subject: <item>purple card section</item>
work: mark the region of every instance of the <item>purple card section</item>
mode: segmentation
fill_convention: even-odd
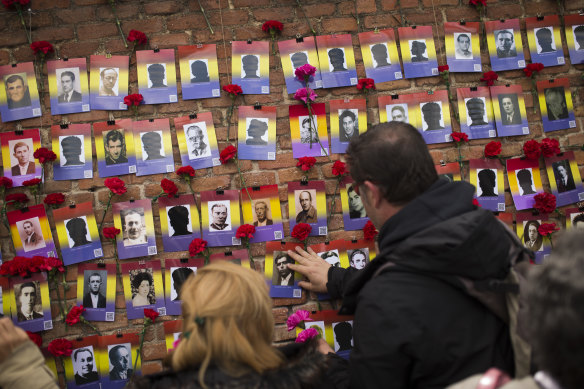
[[[317,223],[308,223],[312,228],[311,232],[308,236],[326,236],[327,234],[327,216],[322,217],[320,216],[319,215]],[[297,223],[296,222],[294,218],[290,218],[290,231],[293,231],[292,230]]]
[[[528,123],[526,118],[522,118],[522,124],[517,124],[503,125],[501,120],[496,120],[497,132],[499,137],[508,136],[514,136],[527,135],[530,133],[529,130]]]
[[[54,180],[58,181],[61,180],[67,180],[91,178],[93,178],[92,163],[87,161],[84,165],[70,166],[61,166],[57,164],[53,164],[53,172]]]
[[[228,246],[239,244],[239,240],[235,238],[236,230],[224,231],[215,231],[211,232],[203,228],[203,239],[207,241],[209,247]]]
[[[403,78],[403,76],[400,64],[398,63],[387,66],[380,67],[376,68],[366,68],[366,74],[368,78],[374,79],[375,83],[398,80]]]
[[[494,120],[484,125],[480,125],[470,126],[466,123],[462,124],[461,122],[461,131],[468,135],[469,140],[496,137],[495,125]]]
[[[341,142],[339,138],[333,137],[331,137],[331,151],[334,155],[336,153],[341,154],[346,152],[346,148],[348,147],[349,142]]]
[[[178,299],[172,301],[169,295],[165,298],[166,306],[166,314],[169,315],[181,315],[182,311],[181,307],[182,301]]]
[[[450,135],[452,132],[451,126],[448,126],[443,129],[439,130],[423,131],[421,133],[426,143],[429,144],[441,143],[450,142]]]
[[[539,251],[535,252],[535,263],[537,264],[541,264],[547,255],[548,256],[551,252],[551,247],[547,246],[544,246],[542,251]]]
[[[26,107],[16,108],[9,109],[7,105],[0,106],[0,114],[2,118],[2,122],[6,122],[25,119],[33,117],[37,117],[41,116],[40,103],[38,99],[37,100],[33,100],[31,105]]]
[[[482,67],[481,60],[480,56],[478,57],[474,57],[471,59],[457,59],[453,57],[447,57],[447,61],[449,68],[449,72],[455,73],[456,72],[482,72]]]
[[[164,157],[163,159],[151,160],[137,160],[137,169],[136,176],[150,175],[154,174],[165,173],[174,171],[174,164],[173,155],[169,155]]]
[[[302,292],[301,288],[297,286],[297,282],[294,283],[294,286],[284,286],[272,285],[271,280],[267,280],[267,283],[270,288],[270,297],[275,298],[302,298]]]
[[[532,63],[542,63],[545,67],[560,66],[565,64],[565,59],[562,51],[557,50],[549,53],[543,53],[539,54],[532,52],[531,55],[532,59]]]
[[[508,70],[521,69],[525,67],[526,65],[524,56],[522,52],[518,52],[516,57],[506,58],[499,58],[496,56],[490,56],[491,64],[493,71],[503,71]]]
[[[576,126],[575,115],[573,111],[570,111],[567,119],[549,120],[548,115],[542,115],[542,120],[544,132],[548,132],[571,128],[575,128]]]
[[[268,144],[264,146],[251,146],[244,143],[239,144],[238,151],[238,158],[244,160],[275,160],[276,148],[276,144],[268,142]]]
[[[118,241],[117,244],[119,259],[125,259],[153,255],[157,254],[156,242],[154,237],[149,236],[147,242],[147,243],[140,244],[129,246],[124,246],[123,241]]]
[[[100,240],[88,244],[80,247],[68,248],[62,248],[61,252],[64,264],[65,265],[69,265],[87,261],[97,258],[103,257],[103,252]]]
[[[573,65],[576,64],[580,64],[584,63],[584,50],[576,50],[575,48],[569,50],[570,56],[570,60]]]
[[[436,60],[428,60],[430,61],[418,62],[404,62],[404,68],[405,78],[414,78],[436,76],[439,74],[438,71],[438,64]]]
[[[349,69],[349,70],[337,72],[323,73],[321,75],[324,89],[325,88],[341,87],[348,86],[357,85],[358,80],[357,77],[357,72],[353,69]]]
[[[52,319],[50,309],[48,309],[43,311],[43,317],[35,319],[29,320],[19,321],[16,313],[14,314],[13,319],[14,324],[22,329],[26,331],[34,332],[38,332],[51,329],[53,328]]]
[[[90,112],[89,96],[83,93],[81,102],[58,103],[58,97],[51,97],[50,101],[51,107],[51,111],[52,115],[66,114],[84,112]]]
[[[277,224],[266,226],[257,226],[254,236],[250,241],[251,243],[266,242],[266,241],[279,240],[283,239],[284,235],[283,230],[283,223],[275,223]]]
[[[218,79],[217,81],[213,81],[200,83],[196,83],[182,84],[182,94],[183,100],[195,99],[220,97],[220,87]]]
[[[171,236],[163,236],[162,239],[163,243],[164,251],[168,252],[187,251],[190,243],[193,239],[197,238],[201,238],[201,234],[197,231],[192,234],[173,237]]]
[[[525,196],[516,195],[512,195],[516,209],[519,210],[523,210],[533,208],[534,204],[534,197],[537,193],[536,194],[524,195]]]
[[[45,247],[34,250],[30,250],[25,252],[23,248],[17,251],[16,254],[18,256],[23,256],[31,258],[34,256],[38,256],[57,257],[55,246],[52,240],[48,242],[45,239]]]
[[[83,315],[87,320],[94,321],[115,321],[115,301],[107,300],[105,308],[91,308],[83,307],[87,309],[86,310]]]
[[[128,381],[129,380],[116,380],[114,381],[110,380],[109,375],[108,375],[101,377],[101,386],[102,388],[113,389],[121,389],[125,388]],[[134,372],[134,375],[140,375],[140,372]],[[134,360],[133,362],[132,360],[132,368],[133,366]]]
[[[288,94],[294,94],[299,89],[305,87],[304,82],[299,81],[295,76],[290,76],[285,78],[286,86]],[[317,70],[314,77],[313,75],[309,80],[309,89],[317,89],[322,88],[322,79],[319,71]]]
[[[242,86],[243,94],[269,94],[269,78],[263,77],[255,79],[251,79],[239,78],[233,77],[232,83]]]
[[[186,156],[181,156],[182,165],[185,166],[189,165],[195,169],[200,169],[207,168],[220,165],[219,157],[219,153],[217,149],[211,149],[211,156],[191,160]],[[214,159],[219,163],[215,164],[213,162]]]
[[[504,195],[497,195],[499,196],[479,197],[475,197],[481,206],[485,209],[495,212],[501,212],[505,211],[505,202]]]
[[[293,154],[294,158],[299,158],[305,156],[323,156],[327,155],[329,146],[328,143],[328,139],[321,139],[322,147],[318,142],[312,143],[312,149],[310,143],[301,143],[300,140],[293,140]]]
[[[126,301],[127,319],[139,319],[144,318],[144,309],[152,309],[158,312],[159,314],[164,315],[166,310],[165,307],[165,299],[162,297],[156,296],[156,303],[154,304],[147,305],[136,307],[133,306],[131,301]]]
[[[107,165],[105,160],[98,160],[98,173],[100,178],[115,176],[130,174],[136,173],[136,160],[135,156],[130,156],[132,157],[128,157],[128,162],[126,163]]]
[[[343,213],[344,230],[348,231],[361,230],[365,225],[369,219],[368,217],[356,218],[351,219],[348,213],[347,214]]]
[[[144,99],[144,104],[176,103],[178,101],[177,94],[177,89],[175,85],[174,87],[158,88],[140,88],[140,92]]]
[[[576,189],[571,190],[561,193],[557,192],[557,190],[552,192],[556,197],[556,203],[557,207],[566,206],[564,205],[574,204],[584,200],[584,188],[582,183],[576,183]]]
[[[127,105],[123,102],[123,96],[100,96],[96,93],[91,93],[90,98],[91,110],[122,110],[124,111],[128,109]]]

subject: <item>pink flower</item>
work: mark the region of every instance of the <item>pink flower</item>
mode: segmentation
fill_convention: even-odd
[[[299,325],[305,321],[312,321],[312,319],[308,316],[310,316],[310,312],[306,310],[298,310],[289,317],[288,316],[287,323],[287,327],[288,331],[291,331]]]
[[[309,64],[306,64],[299,67],[295,69],[295,74],[298,79],[303,82],[307,81],[307,79],[314,75],[317,69],[313,66]]]
[[[295,342],[298,343],[303,343],[309,340],[318,336],[319,336],[319,332],[314,328],[309,328],[300,332]]]
[[[317,96],[312,89],[303,88],[299,88],[296,92],[294,96],[295,100],[303,101],[304,103],[308,103],[308,100],[312,101],[316,101],[315,100]]]

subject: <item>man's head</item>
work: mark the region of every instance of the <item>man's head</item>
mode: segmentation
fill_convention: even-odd
[[[126,372],[131,366],[130,356],[127,348],[123,345],[116,345],[110,349],[108,354],[111,365],[118,371]]]
[[[201,128],[195,125],[194,125],[187,128],[187,136],[188,140],[191,144],[194,149],[199,149],[203,143],[204,137],[204,136],[203,132]]]
[[[257,218],[258,222],[262,223],[266,220],[267,216],[267,205],[265,201],[259,201],[255,203],[255,211]]]
[[[500,30],[496,32],[496,38],[495,36],[497,49],[504,52],[509,52],[511,49],[513,45],[514,41],[514,36],[512,31],[508,30]]]
[[[81,155],[82,147],[82,142],[78,137],[74,136],[67,136],[61,141],[62,151],[63,149],[63,154],[68,161],[70,157],[77,157]]]
[[[142,216],[137,210],[130,210],[126,214],[124,218],[124,228],[126,232],[129,239],[134,240],[140,238],[143,229]]]
[[[365,266],[367,262],[367,256],[363,250],[357,249],[352,252],[349,259],[350,263],[350,266],[355,268],[358,269],[363,269]]]
[[[36,288],[34,282],[27,282],[22,284],[18,296],[18,301],[19,301],[22,313],[27,316],[33,314],[33,309],[36,304]]]
[[[162,146],[162,140],[161,136],[158,132],[152,131],[154,132],[149,132],[145,133],[142,137],[142,141],[144,150],[149,157],[154,156],[159,156]]]
[[[391,110],[391,117],[392,121],[405,122],[406,118],[405,109],[401,106],[393,106]]]
[[[578,50],[583,50],[584,48],[584,25],[583,25],[575,27],[574,30],[574,35],[575,39],[579,46]]]
[[[295,69],[306,64],[308,64],[308,58],[305,52],[296,52],[296,53],[292,54],[291,59],[294,70]]]
[[[328,53],[329,59],[334,69],[344,68],[344,62],[345,60],[343,50],[339,48],[334,48],[328,51]]]
[[[344,110],[339,117],[339,120],[342,126],[342,129],[346,135],[352,135],[355,131],[356,116],[353,112],[349,110]]]
[[[360,197],[356,192],[352,185],[348,187],[347,193],[348,197],[349,209],[351,211],[362,213],[364,211],[364,207]]]
[[[192,74],[195,78],[209,78],[207,67],[204,61],[198,60],[192,62],[191,66],[191,70]]]
[[[14,102],[20,102],[25,96],[26,91],[28,87],[25,87],[24,79],[19,75],[12,75],[6,79],[5,83],[7,94],[8,99]]]
[[[388,53],[387,50],[386,46],[383,44],[376,44],[372,46],[371,47],[371,52],[375,61],[378,63],[383,63],[387,62]]]
[[[340,259],[338,253],[335,251],[328,251],[323,253],[319,254],[322,259],[323,259],[334,267],[340,267]]]
[[[547,107],[548,111],[556,118],[563,114],[566,109],[566,104],[564,94],[564,87],[555,87],[553,88],[549,88],[544,90],[544,94]]]
[[[426,50],[426,46],[425,42],[421,41],[413,41],[412,44],[411,48],[411,52],[413,56],[422,56]]]
[[[559,162],[554,162],[552,165],[554,170],[556,171],[556,175],[559,177],[563,179],[567,179],[568,177],[568,173],[563,161],[557,161]]]
[[[245,55],[241,59],[244,71],[246,72],[245,76],[251,76],[249,75],[255,76],[257,72],[259,66],[259,62],[257,57],[254,55]]]
[[[211,209],[212,215],[212,220],[213,224],[220,225],[225,225],[227,218],[228,213],[227,208],[227,206],[223,204],[214,204]]]
[[[186,267],[183,267],[176,269],[172,272],[172,276],[174,288],[177,296],[180,296],[180,291],[182,287],[182,286],[189,277],[190,275],[194,274],[194,271],[190,268]]]
[[[106,138],[105,146],[108,153],[111,158],[115,161],[119,159],[125,152],[125,142],[123,134],[117,130],[112,130],[107,133]]]
[[[27,237],[32,235],[34,232],[34,227],[33,223],[29,220],[28,220],[23,223],[23,229],[27,236]]]
[[[69,71],[65,71],[61,73],[61,86],[64,93],[68,93],[72,92],[74,87],[75,75],[73,72]]]
[[[89,277],[88,281],[89,287],[89,291],[93,294],[97,295],[99,293],[102,283],[102,278],[100,274],[98,273],[92,273]]]
[[[299,195],[299,202],[303,211],[308,211],[312,206],[312,197],[310,192],[306,191],[302,191]]]
[[[28,144],[24,142],[17,142],[14,146],[14,151],[13,155],[17,160],[19,165],[24,165],[29,162],[30,154],[30,152]]]
[[[77,374],[83,377],[87,377],[93,370],[93,361],[94,359],[93,354],[89,349],[85,348],[81,348],[74,351],[73,356],[73,360],[77,367]]]
[[[485,105],[482,99],[478,98],[470,98],[466,103],[467,110],[470,117],[473,123],[478,122],[482,122],[484,118],[485,110]]]
[[[85,220],[81,218],[77,217],[78,218],[73,218],[68,221],[65,225],[72,240],[76,243],[86,240],[87,230],[87,226]]]
[[[457,42],[460,49],[464,54],[468,53],[471,45],[471,41],[470,37],[466,34],[459,34],[457,38]]]
[[[510,96],[504,96],[500,98],[500,99],[503,110],[504,113],[508,115],[513,115],[515,108],[512,97]]]
[[[268,125],[264,122],[256,119],[252,119],[250,122],[248,130],[248,134],[249,136],[254,138],[258,137],[262,137],[268,130]]]
[[[152,83],[153,86],[163,84],[163,83],[165,76],[165,69],[163,65],[161,64],[153,64],[148,67],[149,78]]]
[[[551,51],[552,49],[552,45],[553,41],[552,34],[551,30],[548,28],[540,28],[535,34],[538,42],[542,49],[542,51]]]
[[[285,278],[290,274],[292,273],[292,270],[288,268],[287,264],[293,264],[294,262],[292,259],[285,254],[280,254],[275,260],[275,264],[279,275],[281,278]]]
[[[111,92],[115,86],[116,83],[118,78],[118,74],[116,70],[113,68],[105,68],[100,72],[100,76],[102,84],[105,90],[109,92]]]

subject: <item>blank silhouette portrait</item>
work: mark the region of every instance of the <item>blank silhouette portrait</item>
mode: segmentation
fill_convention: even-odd
[[[479,197],[492,197],[497,196],[498,191],[496,186],[497,180],[496,171],[489,169],[483,169],[478,172],[478,184],[481,190]]]
[[[517,171],[516,175],[519,186],[521,189],[521,195],[528,195],[537,193],[533,187],[533,180],[531,171],[528,169],[522,169]]]
[[[241,58],[243,70],[245,74],[243,78],[247,79],[252,78],[260,78],[258,74],[259,64],[259,60],[258,56],[254,55],[246,55]]]
[[[148,69],[148,74],[151,84],[150,88],[164,88],[168,86],[164,83],[165,77],[166,79],[165,72],[165,68],[163,64],[153,64],[148,66],[147,71]]]
[[[373,59],[375,62],[375,68],[390,66],[391,64],[389,61],[388,52],[387,48],[385,44],[377,43],[379,44],[372,45],[370,49]]]
[[[429,131],[443,129],[445,128],[441,125],[442,114],[441,112],[442,110],[440,104],[434,102],[430,102],[425,104],[421,107],[422,116],[424,121],[427,127],[424,131]]]
[[[163,159],[164,155],[161,154],[162,148],[162,138],[160,133],[154,131],[152,132],[143,133],[141,140],[143,145],[143,149],[146,154],[146,158],[144,158],[144,155],[142,156],[143,160],[152,160]]]
[[[426,53],[426,56],[424,55],[426,52],[426,45],[425,41],[412,40],[414,41],[410,41],[411,45],[410,47],[411,55],[411,62],[424,62],[429,60]]]
[[[331,71],[334,72],[345,71],[347,70],[344,65],[345,61],[345,56],[344,51],[340,48],[333,48],[328,51],[329,61],[333,68]]]
[[[188,267],[181,267],[176,269],[171,273],[172,279],[172,283],[176,296],[172,301],[180,300],[180,291],[182,286],[189,277],[190,276],[195,273],[194,270]]]
[[[265,135],[268,130],[268,124],[264,121],[256,119],[252,119],[249,121],[249,125],[247,129],[247,134],[246,145],[253,145],[264,146],[268,144],[267,140],[262,139]]]
[[[70,219],[66,222],[65,226],[67,230],[68,235],[73,242],[72,248],[83,246],[91,243],[91,240],[87,238],[88,233],[86,221],[83,218],[78,217]]]
[[[548,120],[556,120],[565,119],[569,118],[569,113],[567,107],[565,96],[565,92],[564,87],[560,86],[558,87],[548,88],[544,90],[544,95],[546,104]]]
[[[196,60],[191,63],[191,71],[192,77],[190,81],[192,83],[200,83],[209,82],[210,80],[208,72],[207,65],[204,61],[200,60]]]
[[[535,29],[535,36],[537,40],[538,45],[537,50],[538,53],[547,53],[556,51],[556,49],[551,28],[543,27],[544,28]]]
[[[168,218],[170,226],[173,228],[174,232],[171,236],[176,237],[176,236],[189,235],[193,233],[190,230],[190,222],[189,211],[186,206],[180,205],[171,207],[168,211]]]
[[[556,186],[559,193],[562,193],[567,191],[576,189],[575,184],[569,164],[569,160],[565,160],[553,162],[552,166],[556,183]]]
[[[485,102],[480,98],[471,98],[466,101],[467,117],[468,117],[467,122],[470,120],[469,126],[473,126],[484,125],[489,124],[485,120]]]
[[[299,67],[309,63],[307,54],[304,52],[295,52],[297,53],[293,53],[290,57],[292,63],[293,69],[295,69]]]
[[[68,136],[61,139],[62,156],[61,161],[61,166],[77,166],[85,164],[81,159],[81,155],[83,150],[83,146],[82,141],[79,137],[75,136]]]
[[[333,330],[334,332],[336,343],[339,345],[335,352],[348,350],[352,349],[352,327],[351,323],[345,321],[345,322],[336,323]]]
[[[574,26],[573,29],[574,39],[578,45],[579,46],[575,49],[578,50],[584,50],[584,25],[579,25],[581,26]]]

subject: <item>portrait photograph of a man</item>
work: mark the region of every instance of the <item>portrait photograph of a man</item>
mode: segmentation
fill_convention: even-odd
[[[108,345],[109,371],[109,379],[113,381],[126,380],[130,378],[133,373],[132,365],[131,344],[129,343],[122,343],[124,344]]]
[[[281,286],[294,286],[294,272],[288,268],[287,264],[293,264],[294,260],[288,256],[286,252],[282,251],[274,251],[273,256],[274,260],[274,264],[272,281],[272,285]]]
[[[42,305],[40,290],[40,283],[37,281],[29,281],[23,283],[14,285],[14,295],[16,303],[17,319],[20,322],[43,318]]]
[[[174,237],[192,234],[192,228],[190,211],[190,207],[187,203],[187,205],[183,205],[167,206],[166,209],[168,220],[168,232],[169,236]]]
[[[570,168],[569,159],[553,162],[552,166],[557,189],[559,193],[563,193],[567,191],[576,189],[575,182]]]
[[[9,151],[13,151],[10,156],[11,166],[11,173],[13,177],[34,174],[36,167],[33,156],[33,138],[29,138],[25,139],[12,140],[8,142]]]
[[[573,35],[574,41],[576,44],[576,50],[579,51],[584,50],[584,25],[573,25],[572,28]]]
[[[113,165],[117,164],[128,163],[128,159],[126,153],[126,144],[124,136],[125,129],[115,129],[102,133],[105,155],[105,159],[106,165]]]
[[[70,135],[68,136],[59,136],[60,158],[59,162],[60,166],[77,166],[85,164],[84,141],[84,135]]]
[[[17,229],[23,246],[24,252],[32,251],[46,247],[45,239],[43,236],[39,218],[37,217],[32,218],[16,222]]]
[[[86,215],[64,220],[64,224],[66,228],[67,236],[70,248],[75,248],[83,246],[92,243],[92,240],[89,232]]]
[[[296,218],[295,216],[296,223],[317,223],[318,220],[316,204],[316,189],[307,189],[303,190],[294,190],[294,196],[296,200],[295,208],[297,211]]]
[[[354,268],[358,270],[363,269],[369,260],[369,248],[359,248],[361,249],[349,250],[348,249],[347,253],[349,260],[349,265]]]
[[[517,94],[502,94],[498,96],[501,119],[503,125],[512,125],[521,124],[522,122],[518,99]]]
[[[190,160],[211,156],[207,131],[207,127],[205,122],[198,122],[196,123],[190,123],[183,126],[187,145],[188,155]]]
[[[26,72],[4,76],[4,83],[6,91],[7,101],[7,105],[9,109],[14,109],[28,107],[32,106],[32,102],[28,85]]]
[[[565,94],[565,90],[563,86],[548,88],[544,90],[544,94],[546,106],[548,120],[552,121],[555,120],[565,119],[569,118],[569,114],[566,101]]]
[[[147,243],[146,228],[144,213],[144,208],[131,208],[127,209],[120,210],[120,216],[122,225],[123,243],[125,247],[139,245]]]
[[[230,201],[209,201],[208,203],[209,231],[230,231],[232,228],[230,206]]]
[[[348,200],[349,217],[352,219],[366,217],[366,211],[360,197],[355,190],[352,184],[346,184]]]
[[[339,140],[342,142],[348,142],[354,137],[359,136],[358,113],[358,109],[338,109],[339,131]]]
[[[273,221],[271,218],[271,212],[270,199],[261,199],[252,201],[253,217],[253,226],[262,226],[273,225]]]
[[[99,376],[96,365],[93,346],[89,345],[84,347],[73,350],[71,357],[73,365],[74,376],[76,385],[81,385],[99,381]]]
[[[386,105],[387,120],[390,121],[405,122],[405,123],[409,122],[408,115],[408,108],[407,104],[395,104],[391,105]]]
[[[321,252],[316,254],[319,256],[332,266],[335,267],[341,267],[339,253],[337,249]]]
[[[515,43],[514,33],[513,29],[504,29],[502,30],[494,30],[493,32],[495,40],[496,48],[496,54],[498,58],[508,58],[517,57],[517,53]]]
[[[56,70],[56,76],[58,84],[58,103],[60,104],[75,103],[82,102],[82,98],[81,87],[79,79],[79,68],[62,68]]]
[[[119,68],[109,67],[104,68],[99,68],[100,76],[98,96],[118,96],[119,86],[118,88]]]
[[[454,33],[455,57],[455,59],[463,59],[461,60],[473,59],[472,44],[471,45],[472,34],[464,32],[466,33]]]
[[[84,308],[89,309],[106,308],[107,272],[106,270],[84,270],[84,287],[83,304]]]

